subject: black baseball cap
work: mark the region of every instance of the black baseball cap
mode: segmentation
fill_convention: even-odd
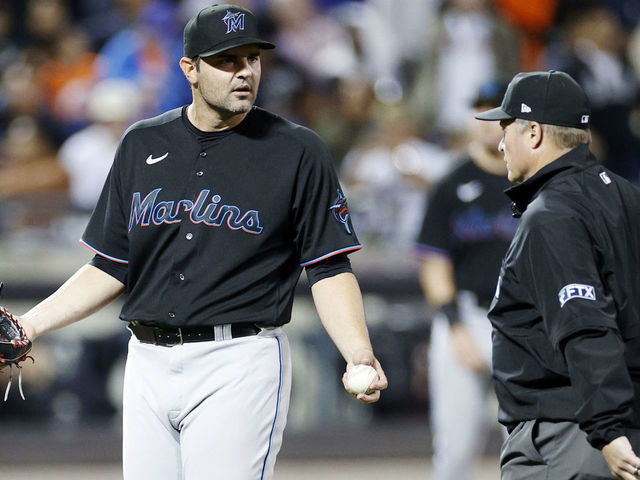
[[[518,118],[540,122],[538,123],[578,128],[585,128],[589,127],[590,113],[589,101],[583,89],[571,76],[564,72],[551,70],[547,72],[525,72],[519,73],[510,81],[500,107],[476,114],[475,118],[488,121],[507,120]]]
[[[258,38],[257,20],[250,10],[234,5],[226,4],[217,4],[203,9],[186,24],[183,37],[185,57],[193,58],[197,56],[204,57],[211,56],[242,45],[255,44],[264,49],[271,49],[276,48],[274,44]]]
[[[506,81],[494,80],[489,80],[481,85],[472,101],[472,106],[476,108],[500,105],[504,97],[508,85]]]

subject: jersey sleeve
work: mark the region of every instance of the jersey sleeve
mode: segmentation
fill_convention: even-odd
[[[117,263],[128,265],[128,218],[123,206],[122,189],[119,166],[120,148],[119,148],[113,164],[103,187],[100,197],[83,234],[80,242],[100,256]]]
[[[617,329],[615,305],[611,296],[603,284],[597,267],[598,259],[588,232],[579,217],[566,215],[561,218],[556,217],[549,219],[538,218],[525,239],[524,252],[529,272],[528,279],[534,301],[545,323],[545,327],[552,343],[556,348],[566,339],[573,335],[588,331],[610,329]]]
[[[354,231],[346,199],[341,187],[329,152],[323,141],[311,132],[307,130],[307,140],[298,170],[292,208],[294,240],[301,266],[305,267],[338,254],[352,252],[362,248]]]
[[[449,222],[450,204],[447,185],[441,182],[432,191],[428,198],[427,208],[420,231],[416,240],[416,246],[419,254],[424,255],[431,253],[436,253],[442,255],[449,256],[452,249]]]
[[[128,271],[127,264],[120,263],[109,260],[102,256],[97,254],[87,263],[99,269],[113,277],[125,285],[127,284],[127,275]]]
[[[307,276],[309,287],[321,280],[327,278],[343,273],[352,273],[351,263],[346,253],[341,253],[333,256],[321,261],[309,265],[305,269]]]

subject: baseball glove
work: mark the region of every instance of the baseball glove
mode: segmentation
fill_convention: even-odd
[[[24,399],[21,382],[22,379],[20,363],[27,359],[32,346],[32,342],[28,338],[18,320],[4,307],[0,307],[0,370],[8,366],[11,368],[11,375],[5,393],[4,401],[7,400],[13,377],[13,366],[15,365],[19,370],[19,388],[21,396]]]
[[[0,368],[7,365],[17,364],[25,359],[31,349],[32,345],[22,327],[13,315],[4,308],[0,306],[0,364]]]

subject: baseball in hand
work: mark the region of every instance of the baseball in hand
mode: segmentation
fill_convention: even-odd
[[[378,377],[377,371],[371,366],[362,364],[358,364],[350,369],[347,375],[347,383],[349,391],[355,394],[368,393],[371,385]]]

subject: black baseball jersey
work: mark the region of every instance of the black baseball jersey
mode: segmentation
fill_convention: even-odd
[[[134,124],[124,135],[102,193],[81,241],[101,256],[126,266],[126,298],[120,318],[165,326],[197,326],[251,321],[261,326],[276,326],[289,322],[295,285],[303,268],[330,257],[362,248],[352,228],[347,206],[327,148],[315,133],[255,106],[239,126],[227,131],[210,133],[199,131],[187,120],[186,106]]]
[[[510,427],[524,420],[536,419],[577,421],[586,432],[593,446],[600,447],[624,433],[624,426],[640,426],[640,273],[640,191],[627,181],[603,168],[583,144],[546,166],[526,181],[508,190],[516,212],[523,212],[518,230],[503,262],[495,298],[488,314],[493,325],[493,373],[500,406],[499,420]]]
[[[509,201],[505,197],[503,191],[510,185],[506,175],[494,175],[483,170],[470,159],[466,159],[435,186],[429,199],[427,210],[417,242],[420,253],[436,252],[450,257],[453,263],[457,289],[474,292],[480,303],[489,305],[493,295],[501,261],[515,232],[518,222],[512,217]]]

